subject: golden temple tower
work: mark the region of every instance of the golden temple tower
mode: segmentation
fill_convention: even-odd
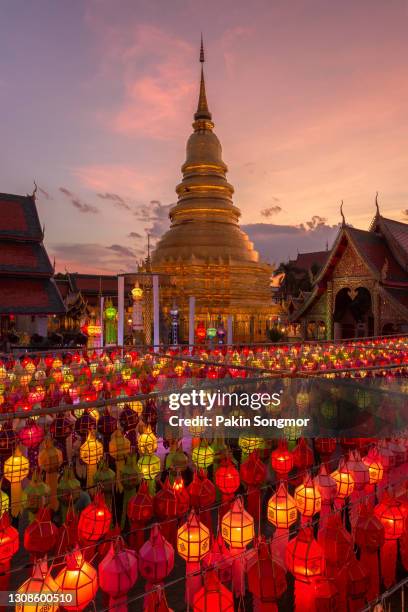
[[[182,167],[183,179],[177,187],[178,201],[169,214],[171,226],[158,242],[152,254],[151,263],[152,271],[171,275],[174,287],[162,291],[162,307],[166,315],[175,300],[180,310],[182,338],[186,340],[186,322],[188,318],[188,303],[190,295],[196,297],[196,322],[202,321],[216,325],[220,317],[226,326],[227,315],[233,315],[234,342],[267,340],[266,331],[271,324],[276,307],[272,307],[270,281],[272,269],[268,264],[259,261],[259,257],[247,235],[239,227],[240,210],[232,202],[233,187],[226,179],[227,167],[222,158],[221,144],[213,130],[214,126],[207,102],[203,67],[204,59],[204,48],[201,40],[200,58],[201,66],[201,76],[198,106],[194,116],[193,131],[187,142],[185,162]]]

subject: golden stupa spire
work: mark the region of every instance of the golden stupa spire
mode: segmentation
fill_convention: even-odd
[[[211,114],[208,108],[205,85],[203,65],[205,61],[203,38],[201,34],[200,56],[199,60],[201,64],[201,71],[200,88],[198,104],[196,114],[195,112],[194,118],[196,121],[205,120],[211,121]]]

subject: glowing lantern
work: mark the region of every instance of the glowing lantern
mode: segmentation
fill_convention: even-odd
[[[211,515],[209,508],[215,501],[216,497],[216,489],[213,483],[208,479],[204,470],[200,470],[200,473],[195,472],[192,481],[188,487],[188,491],[190,498],[191,505],[199,514],[201,522],[211,529],[212,524]]]
[[[136,300],[140,300],[143,296],[143,290],[139,285],[137,282],[133,288],[132,287],[131,294],[133,299]]]
[[[369,484],[374,485],[378,484],[383,478],[384,474],[384,469],[380,459],[378,451],[374,447],[369,450],[367,455],[362,460],[364,464],[368,467],[369,473]]]
[[[137,557],[134,551],[124,547],[123,540],[119,538],[114,542],[112,542],[110,549],[99,565],[98,571],[100,588],[105,592],[109,594],[109,608],[113,610],[120,610],[123,605],[127,609],[127,600],[126,595],[136,582],[138,574],[137,567]]]
[[[26,601],[30,595],[38,595],[41,602],[41,595],[47,603],[46,608],[44,603],[21,603],[15,605],[15,612],[43,612],[45,609],[49,612],[58,612],[59,608],[58,603],[52,603],[52,595],[59,592],[59,587],[48,570],[47,563],[42,560],[35,563],[33,567],[33,571],[31,577],[24,582],[17,590],[17,594],[27,596]]]
[[[237,498],[234,502],[231,508],[223,517],[221,523],[221,532],[224,539],[231,548],[243,549],[253,540],[254,534],[254,521],[252,516],[244,509],[241,498]]]
[[[284,483],[280,483],[276,492],[268,501],[267,513],[268,521],[270,522],[279,529],[290,529],[288,528],[297,521],[297,507],[294,499],[287,491],[286,485]]]
[[[316,541],[313,536],[313,530],[308,527],[300,529],[298,535],[289,542],[286,551],[286,564],[289,571],[294,575],[296,579],[305,580],[318,576],[323,575],[325,567],[323,551],[321,547]]]
[[[46,483],[50,488],[51,493],[50,502],[50,506],[53,510],[57,510],[58,508],[57,487],[59,470],[63,462],[63,456],[61,450],[54,446],[53,440],[49,437],[44,440],[43,446],[38,455],[38,465],[46,474]]]
[[[31,420],[27,422],[25,426],[19,431],[19,438],[21,443],[27,448],[37,448],[43,440],[44,436],[44,430],[38,424]]]
[[[57,540],[58,530],[57,526],[51,521],[51,513],[49,508],[40,508],[33,522],[25,529],[24,536],[24,548],[36,557],[42,557],[48,552],[53,549]]]
[[[223,459],[220,466],[215,473],[215,482],[222,494],[223,502],[226,502],[232,498],[235,492],[240,486],[240,476],[238,471],[233,464],[230,458],[228,457]]]
[[[71,605],[64,603],[65,610],[80,611],[84,610],[94,599],[96,595],[98,587],[97,573],[94,567],[85,560],[80,550],[77,547],[73,552],[66,555],[66,567],[62,569],[55,579],[55,581],[62,592],[70,592],[74,593],[74,603]]]
[[[370,479],[368,466],[362,461],[358,450],[350,451],[350,457],[346,464],[348,470],[352,473],[355,484],[355,489],[359,491],[363,490],[367,484],[369,484]]]
[[[179,528],[177,534],[177,550],[181,557],[190,563],[197,563],[209,552],[210,536],[209,529],[203,524],[199,520],[194,511],[192,511],[189,516],[186,523]]]
[[[0,571],[7,574],[10,568],[10,562],[12,558],[18,550],[19,546],[19,535],[17,529],[10,525],[10,520],[9,515],[5,512],[0,519]],[[2,583],[2,587],[9,586]]]
[[[78,535],[81,541],[86,542],[95,542],[97,541],[108,532],[112,517],[111,513],[105,503],[103,493],[97,492],[92,503],[82,510],[79,520],[78,527]]]
[[[206,469],[213,463],[214,459],[214,450],[209,444],[207,440],[202,440],[199,445],[195,447],[192,451],[192,460],[197,467]]]
[[[254,451],[262,449],[264,445],[264,441],[261,437],[246,435],[241,435],[238,440],[238,444],[242,451],[244,458]]]
[[[347,468],[341,459],[338,469],[331,473],[332,478],[335,480],[337,487],[337,496],[341,501],[345,498],[350,496],[354,489],[355,484],[353,476]]]
[[[259,521],[260,507],[261,509],[260,498],[260,487],[266,477],[266,467],[259,457],[259,451],[256,450],[249,455],[248,459],[241,463],[240,470],[240,477],[242,481],[247,487],[247,508],[249,513],[253,516],[255,521]]]
[[[29,460],[23,455],[19,446],[18,445],[15,449],[13,454],[4,462],[4,477],[10,482],[11,488],[11,513],[13,517],[17,517],[21,510],[21,499],[22,491],[21,482],[29,475]]]
[[[87,438],[80,448],[80,458],[87,466],[87,486],[90,487],[94,484],[94,476],[97,469],[97,465],[103,455],[103,445],[96,439],[95,430],[90,430]]]
[[[0,489],[0,519],[3,515],[3,514],[8,512],[10,503],[9,496],[4,491]]]
[[[293,454],[288,450],[286,438],[279,441],[278,448],[274,450],[271,454],[271,464],[274,471],[276,472],[278,479],[286,479],[289,473],[293,467]]]
[[[153,498],[149,493],[147,483],[144,479],[141,483],[137,494],[130,498],[127,508],[127,515],[129,519],[131,527],[130,540],[129,539],[131,545],[134,550],[138,550],[144,542],[144,525],[153,517]]]
[[[211,570],[205,575],[204,582],[204,586],[194,595],[193,604],[193,612],[206,612],[210,610],[220,612],[234,612],[234,602],[232,593],[224,586],[221,583],[215,571]]]
[[[343,566],[349,562],[353,554],[353,541],[350,533],[346,530],[342,524],[341,518],[339,514],[331,514],[326,520],[323,527],[319,530],[318,537],[318,542],[322,548],[324,554],[326,565],[326,575],[331,578],[336,578],[338,572]]]
[[[293,463],[299,470],[303,470],[313,465],[314,461],[313,451],[307,443],[305,438],[300,438],[296,446],[292,452],[293,454]]]
[[[167,541],[174,545],[176,543],[177,525],[177,498],[175,490],[171,485],[168,477],[167,477],[160,491],[154,496],[154,507],[155,515],[160,519],[164,521],[161,525],[161,528],[163,535]]]
[[[325,508],[327,512],[330,509],[326,507],[329,506],[334,499],[337,493],[337,483],[332,476],[328,473],[327,469],[326,464],[322,464],[319,471],[318,475],[314,479],[314,484],[318,489],[321,495],[322,499],[322,512]]]
[[[322,500],[318,488],[314,486],[313,481],[309,473],[307,473],[304,478],[304,482],[295,489],[295,500],[297,508],[304,517],[310,517],[319,512],[320,512]]]
[[[155,478],[160,474],[161,470],[161,465],[160,458],[155,455],[144,455],[139,458],[137,463],[137,467],[141,475],[144,480],[148,481],[149,489],[150,493],[153,494],[155,493]]]
[[[220,533],[219,533],[217,537],[213,539],[209,553],[209,554],[204,557],[202,564],[204,568],[209,569],[216,567],[218,577],[220,578],[221,582],[226,583],[231,581],[232,575],[232,559],[231,554],[224,541]]]
[[[197,339],[199,343],[200,343],[204,342],[207,332],[203,321],[200,321],[195,330]]]
[[[152,455],[157,449],[158,444],[157,439],[154,433],[153,433],[150,425],[147,425],[145,428],[143,433],[139,436],[138,441],[138,446],[139,452],[143,455]]]
[[[379,594],[379,574],[378,551],[384,544],[385,539],[384,535],[385,531],[382,523],[374,514],[372,510],[364,503],[360,509],[360,513],[356,524],[355,533],[355,542],[360,549],[360,561],[369,576],[368,594],[367,594],[369,602],[375,600]]]
[[[153,525],[150,532],[150,538],[143,545],[139,551],[139,572],[147,582],[146,587],[146,591],[151,590],[154,586],[164,581],[164,580],[172,570],[174,566],[174,548],[163,538],[158,525]]]
[[[397,541],[404,532],[405,519],[406,519],[401,502],[387,492],[384,492],[382,500],[374,509],[375,516],[379,519],[384,528],[385,542],[381,549],[381,566],[384,585],[387,589],[395,583],[395,579],[397,552]]]

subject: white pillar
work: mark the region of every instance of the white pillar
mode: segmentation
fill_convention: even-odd
[[[153,275],[153,342],[155,350],[159,350],[160,340],[160,336],[159,319],[160,315],[159,300],[159,279],[158,275]]]
[[[228,315],[227,322],[227,344],[228,346],[232,345],[233,341],[233,319],[232,315]]]
[[[119,275],[118,278],[118,320],[117,337],[117,341],[119,346],[123,346],[124,342],[124,280],[124,276]]]
[[[195,331],[194,327],[195,325],[195,303],[196,299],[194,296],[190,296],[189,299],[189,349],[190,353],[191,353],[194,347]]]
[[[100,348],[103,348],[104,344],[104,298],[102,295],[100,298],[100,321],[101,327],[100,344]]]

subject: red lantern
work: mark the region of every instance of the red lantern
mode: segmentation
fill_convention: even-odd
[[[79,540],[86,543],[96,542],[108,532],[112,517],[111,513],[105,503],[103,494],[99,492],[95,494],[93,502],[83,509],[79,518],[78,531]]]
[[[195,472],[192,481],[188,487],[188,492],[190,496],[190,501],[191,505],[199,515],[200,521],[204,523],[209,529],[212,529],[212,522],[211,513],[209,509],[215,501],[216,497],[216,489],[213,483],[208,479],[204,470],[200,470],[199,472]]]
[[[337,441],[335,438],[331,438],[317,437],[314,442],[315,448],[321,457],[322,462],[327,462],[335,450],[337,445]]]
[[[353,543],[351,535],[344,527],[339,514],[333,514],[328,516],[323,527],[318,534],[318,542],[322,549],[324,554],[326,566],[326,573],[329,578],[335,578],[338,572],[350,559],[353,553]]]
[[[66,555],[66,567],[62,569],[55,579],[62,592],[70,592],[74,593],[73,604],[64,603],[64,609],[70,611],[75,611],[79,612],[88,606],[95,598],[98,587],[97,573],[94,567],[85,560],[80,550],[77,547],[73,552]]]
[[[188,492],[185,486],[182,476],[178,475],[175,479],[173,485],[172,485],[176,495],[177,505],[177,516],[180,517],[184,516],[188,511],[190,507],[190,497]]]
[[[161,529],[164,538],[174,546],[176,544],[177,524],[177,497],[175,491],[171,485],[168,477],[167,477],[160,491],[154,496],[154,508],[155,514],[161,521]]]
[[[261,461],[259,451],[255,449],[240,466],[240,476],[242,481],[247,487],[247,504],[248,512],[253,516],[256,523],[259,523],[260,509],[260,487],[265,480],[267,471],[265,464]]]
[[[355,543],[360,547],[360,561],[369,576],[368,593],[368,601],[374,601],[379,595],[379,580],[378,551],[384,544],[385,539],[384,534],[384,527],[380,520],[375,515],[371,509],[365,504],[360,507],[360,513],[356,524],[355,535]]]
[[[9,572],[10,568],[10,563],[12,558],[19,548],[19,535],[17,529],[10,525],[10,520],[8,512],[4,512],[0,519],[0,572],[3,576],[0,575],[0,589],[7,591],[9,586],[10,574]]]
[[[289,473],[292,469],[294,465],[294,455],[288,450],[287,441],[286,439],[280,439],[278,445],[278,446],[271,454],[271,464],[273,469],[276,473],[278,479],[280,480],[287,479]]]
[[[32,421],[28,421],[26,425],[19,431],[19,437],[20,441],[25,447],[30,449],[38,447],[42,441],[44,437],[44,431],[36,422]]]
[[[231,581],[232,575],[232,560],[230,552],[225,543],[220,533],[219,535],[214,539],[210,548],[208,555],[206,555],[202,561],[202,564],[204,568],[210,569],[215,567],[219,578],[223,583],[227,583]]]
[[[24,548],[28,551],[35,557],[42,557],[47,553],[53,549],[57,541],[58,533],[58,528],[51,520],[50,508],[40,508],[33,522],[29,525],[27,527],[24,533]]]
[[[287,589],[286,574],[286,570],[281,563],[271,557],[270,551],[268,546],[265,542],[261,542],[257,551],[257,555],[255,559],[250,561],[250,566],[247,571],[248,581],[248,587],[254,598],[254,609],[261,609],[262,604],[268,604],[268,611],[273,612],[278,610],[276,603]]]
[[[143,545],[139,551],[139,573],[147,580],[146,591],[163,582],[164,580],[172,570],[174,566],[174,548],[163,538],[158,525],[153,525],[150,532],[150,538]]]
[[[215,482],[222,494],[222,500],[224,503],[229,501],[233,498],[235,491],[240,487],[240,476],[238,471],[233,464],[230,458],[227,457],[222,459],[220,467],[215,471]]]
[[[130,545],[134,550],[138,551],[145,541],[144,532],[144,525],[153,517],[153,497],[149,494],[147,481],[142,480],[137,493],[129,501],[127,508],[127,515],[129,519],[131,528],[130,532],[129,541]]]
[[[295,601],[296,609],[304,608],[308,610],[313,609],[315,593],[313,586],[313,580],[317,577],[324,575],[325,565],[322,547],[314,540],[312,527],[301,529],[296,537],[289,541],[286,550],[286,565],[288,569],[295,577]]]
[[[118,612],[123,609],[127,609],[127,600],[126,595],[136,582],[138,574],[137,569],[137,560],[136,553],[132,550],[125,548],[122,539],[118,538],[112,543],[109,551],[99,565],[98,571],[100,588],[110,595],[109,604],[109,608]]]
[[[374,510],[375,515],[380,521],[384,528],[385,542],[381,549],[381,568],[384,585],[388,588],[395,584],[396,563],[397,555],[397,545],[396,541],[400,538],[404,530],[405,516],[401,502],[387,492],[384,493],[381,503],[376,506]]]
[[[194,612],[206,612],[209,610],[220,612],[234,612],[234,606],[233,595],[226,587],[222,585],[214,571],[210,571],[205,575],[204,582],[204,586],[194,595],[193,604],[193,608]]]
[[[351,560],[342,571],[345,577],[345,589],[341,594],[343,598],[343,607],[340,609],[346,609],[350,612],[358,612],[364,608],[366,604],[366,599],[368,587],[369,579],[368,575],[361,563],[353,556]]]

